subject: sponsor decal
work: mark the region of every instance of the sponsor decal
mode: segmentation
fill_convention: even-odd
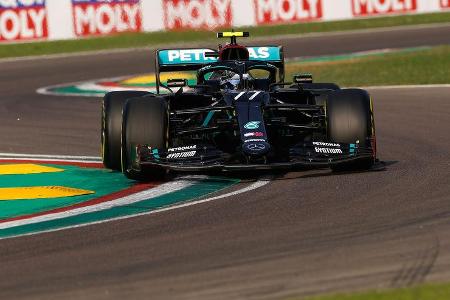
[[[263,137],[264,135],[264,133],[260,132],[252,132],[244,134],[244,137]]]
[[[261,151],[266,149],[266,145],[261,143],[253,143],[246,145],[247,149],[254,151]]]
[[[197,151],[190,151],[186,152],[172,153],[167,156],[167,159],[174,159],[187,158],[194,157],[196,155]]]
[[[139,0],[72,0],[75,32],[77,36],[101,35],[125,32],[137,32],[141,31],[142,18]]]
[[[313,145],[316,146],[332,147],[339,147],[340,149],[341,145],[337,143],[333,143],[317,142],[313,142]]]
[[[251,60],[276,61],[280,61],[281,59],[281,55],[279,47],[246,47],[249,51],[249,55]]]
[[[46,0],[0,0],[0,42],[5,41],[33,40],[36,39],[44,39],[48,37],[48,28],[46,6]]]
[[[232,17],[231,0],[163,0],[164,18],[165,27],[169,30],[192,29],[205,29],[219,27],[231,27],[233,18]]]
[[[214,51],[210,49],[184,49],[182,50],[164,50],[159,52],[159,59],[162,64],[187,64],[185,63],[201,64],[213,62],[217,61],[217,58],[211,57],[205,57],[205,53]]]
[[[256,21],[259,24],[288,23],[317,20],[319,20],[323,17],[322,0],[253,0],[255,4]]]
[[[440,7],[443,8],[450,8],[450,0],[440,0]]]
[[[329,154],[341,154],[344,152],[340,149],[329,148],[315,147],[315,151],[316,153]]]
[[[245,140],[244,143],[255,142],[267,142],[263,139],[247,139],[249,140]]]
[[[190,145],[192,146],[187,146],[174,148],[170,148],[169,147],[168,152],[179,152],[195,150],[197,149],[197,145]]]
[[[253,121],[246,123],[244,126],[245,129],[251,130],[258,129],[260,126],[261,122],[259,121]]]
[[[352,0],[352,12],[354,16],[366,16],[387,14],[392,13],[396,13],[413,12],[417,10],[417,0]]]
[[[158,52],[159,60],[161,64],[166,65],[189,64],[205,64],[218,61],[216,57],[206,57],[205,53],[214,51],[210,49],[174,49],[172,50],[162,50]],[[274,61],[281,61],[281,55],[279,47],[248,47],[250,58],[251,60]]]

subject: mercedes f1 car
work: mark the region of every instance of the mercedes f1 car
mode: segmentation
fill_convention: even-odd
[[[149,179],[160,179],[170,171],[204,171],[211,170],[232,171],[310,168],[330,168],[334,170],[369,169],[376,160],[376,140],[372,99],[366,91],[359,89],[342,89],[333,83],[314,83],[311,74],[296,74],[291,82],[285,82],[285,68],[283,48],[279,46],[246,47],[237,43],[237,38],[250,36],[245,32],[219,32],[218,37],[231,38],[231,43],[217,49],[165,49],[156,51],[156,93],[137,91],[119,91],[106,94],[103,101],[102,126],[102,156],[105,167],[122,172],[129,178],[140,180]],[[188,71],[195,73],[196,82],[192,84],[185,78],[172,78],[162,83],[161,74],[167,72],[184,74]]]

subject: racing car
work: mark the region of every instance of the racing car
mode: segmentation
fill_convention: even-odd
[[[155,67],[156,71],[156,92],[132,91],[117,91],[106,94],[103,100],[101,137],[103,163],[106,168],[122,172],[129,178],[137,180],[160,180],[171,171],[181,172],[274,170],[279,169],[330,168],[335,171],[371,168],[377,159],[375,127],[372,100],[367,91],[360,89],[342,89],[334,83],[315,83],[311,74],[305,73],[295,75],[290,83],[285,81],[285,60],[282,46],[245,46],[238,44],[237,38],[248,37],[249,32],[231,32],[217,33],[218,38],[231,38],[229,43],[216,49],[162,49],[156,51]],[[195,75],[195,82],[176,76],[192,71]],[[162,73],[175,74],[174,78],[161,82]]]

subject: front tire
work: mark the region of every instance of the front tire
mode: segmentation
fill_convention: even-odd
[[[147,92],[139,91],[118,91],[107,93],[104,97],[102,103],[102,113],[101,136],[102,160],[105,167],[117,171],[121,171],[121,140],[122,118],[122,109],[127,99],[131,98],[140,97],[148,94]]]
[[[353,143],[359,141],[360,147],[367,148],[371,147],[375,149],[375,129],[371,99],[369,95],[366,91],[359,89],[345,89],[336,91],[328,96],[326,107],[327,117],[327,127],[328,137],[330,141],[338,143]],[[344,163],[331,167],[336,171],[358,170],[371,168],[375,161],[376,155],[375,150],[372,158],[360,160],[352,163]]]
[[[137,145],[148,145],[153,149],[162,149],[167,148],[168,116],[168,108],[167,103],[163,98],[152,96],[146,96],[144,97],[129,99],[126,103],[123,110],[121,150],[122,171],[126,177],[136,180],[160,180],[164,178],[166,174],[166,170],[156,167],[150,167],[144,170],[136,160],[137,155],[136,150]]]

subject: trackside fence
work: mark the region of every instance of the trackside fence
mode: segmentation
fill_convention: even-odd
[[[450,0],[0,0],[0,43],[42,40],[74,39],[92,36],[103,36],[123,32],[146,32],[171,30],[204,29],[218,27],[232,27],[322,21],[340,20],[395,15],[450,11]]]

